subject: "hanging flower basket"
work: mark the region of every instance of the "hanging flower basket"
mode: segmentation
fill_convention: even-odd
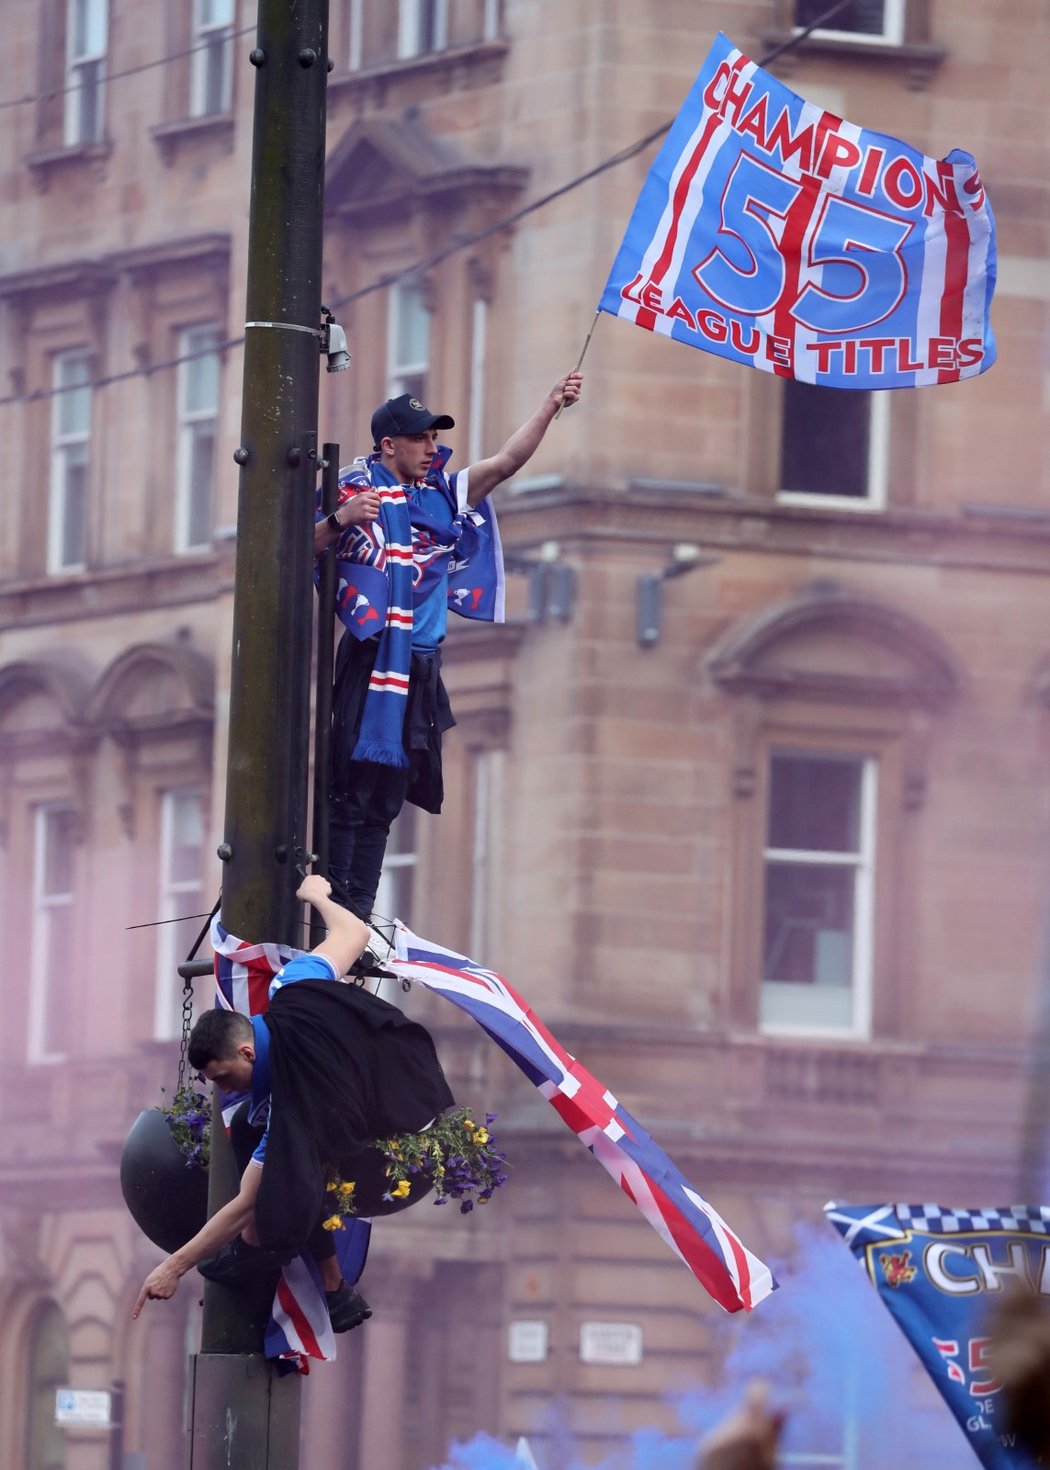
[[[208,1178],[206,1168],[192,1165],[173,1133],[168,1114],[160,1108],[150,1108],[140,1113],[129,1133],[122,1152],[120,1167],[121,1189],[127,1208],[138,1226],[152,1242],[168,1253],[178,1250],[202,1228],[207,1218]]]
[[[368,1217],[391,1215],[434,1193],[434,1205],[456,1200],[462,1213],[469,1213],[476,1203],[485,1204],[506,1181],[506,1159],[489,1130],[496,1114],[487,1114],[484,1125],[477,1124],[466,1107],[439,1116],[428,1129],[381,1140],[338,1173],[330,1171],[327,1184],[324,1229],[342,1229],[344,1215]]]

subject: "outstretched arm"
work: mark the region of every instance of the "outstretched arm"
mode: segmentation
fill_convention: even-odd
[[[131,1315],[136,1320],[148,1299],[167,1299],[173,1295],[182,1276],[201,1261],[212,1255],[239,1234],[252,1220],[263,1168],[249,1164],[242,1177],[239,1193],[213,1215],[193,1238],[154,1269],[145,1280]]]
[[[506,442],[496,455],[470,465],[467,500],[471,506],[476,505],[498,485],[521,469],[534,454],[559,408],[573,404],[578,400],[582,386],[582,374],[575,370],[557,381],[535,412]]]
[[[358,917],[332,900],[330,883],[319,874],[310,874],[303,880],[296,895],[301,901],[310,903],[317,911],[329,932],[326,938],[310,952],[328,958],[341,978],[364,951],[370,937],[370,930]]]

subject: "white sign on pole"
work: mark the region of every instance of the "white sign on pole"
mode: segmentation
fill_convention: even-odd
[[[611,1365],[636,1366],[642,1362],[643,1335],[641,1325],[628,1323],[584,1322],[580,1328],[580,1359],[585,1363]]]
[[[55,1410],[55,1424],[61,1427],[90,1427],[104,1429],[111,1429],[111,1395],[109,1391],[82,1390],[67,1388],[56,1389]]]

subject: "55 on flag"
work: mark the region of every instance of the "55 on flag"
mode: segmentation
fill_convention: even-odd
[[[766,371],[826,386],[863,389],[914,386],[953,381],[985,371],[995,361],[996,349],[988,318],[996,265],[994,219],[973,158],[957,150],[943,160],[930,159],[896,138],[856,127],[794,94],[719,35],[643,186],[598,308],[675,339]]]

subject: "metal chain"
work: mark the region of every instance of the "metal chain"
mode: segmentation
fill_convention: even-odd
[[[187,1064],[187,1054],[189,1037],[193,1022],[193,1009],[194,999],[192,975],[185,975],[181,1008],[182,1014],[180,1050],[177,1078],[177,1090],[181,1091],[185,1083]],[[210,928],[211,921],[220,908],[221,892],[186,957],[186,963],[192,961]]]
[[[177,1093],[180,1093],[185,1084],[188,1042],[193,1022],[193,1008],[194,998],[192,977],[187,976],[184,980],[182,1004],[182,1019],[180,1051],[177,1078]]]

